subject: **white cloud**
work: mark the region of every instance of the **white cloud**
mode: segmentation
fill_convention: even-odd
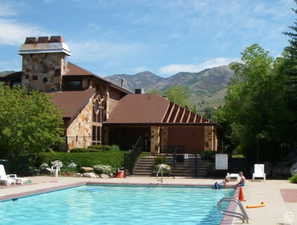
[[[17,17],[18,13],[16,9],[11,5],[5,4],[1,4],[0,7],[0,45],[18,45],[22,43],[25,39],[26,36],[34,36],[43,35],[47,32],[45,32],[40,28],[36,26],[28,24],[21,23],[16,20],[15,18]]]
[[[0,19],[0,28],[1,26],[0,33],[0,44],[9,45],[18,45],[24,42],[26,36],[37,36],[44,35],[46,32],[43,31],[38,27],[30,25],[22,24],[10,20],[4,19]]]
[[[224,58],[220,57],[222,58],[217,58],[211,59],[201,63],[195,64],[171,64],[160,68],[159,72],[163,74],[170,75],[177,74],[175,73],[182,72],[198,72],[208,68],[210,68],[218,66],[227,65],[231,63],[231,62],[238,61],[238,59],[226,58]]]
[[[102,60],[114,60],[123,59],[126,57],[136,55],[140,53],[145,49],[145,45],[134,43],[121,43],[102,41],[91,40],[89,41],[73,42],[69,42],[70,49],[72,53],[74,59],[79,61],[90,62],[94,62]]]

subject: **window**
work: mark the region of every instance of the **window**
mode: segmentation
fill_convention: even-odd
[[[101,126],[93,126],[92,129],[92,144],[95,145],[101,144]]]
[[[82,88],[82,84],[81,80],[72,80],[74,81],[69,81],[67,82],[67,86],[74,89],[81,89]]]

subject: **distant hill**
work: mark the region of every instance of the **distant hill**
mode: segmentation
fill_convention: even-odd
[[[126,88],[132,91],[137,88],[144,88],[146,92],[151,89],[155,89],[164,90],[171,86],[178,85],[187,86],[191,92],[191,98],[192,102],[198,105],[200,109],[210,106],[211,107],[215,107],[221,105],[223,102],[224,97],[226,93],[226,89],[227,85],[234,73],[228,66],[218,66],[220,67],[209,68],[197,73],[181,72],[166,78],[161,77],[151,72],[147,71],[139,73],[133,75],[123,74],[118,74],[110,76],[104,77],[107,79],[118,85],[122,85]]]
[[[0,77],[6,76],[6,75],[14,72],[16,71],[3,71],[1,72],[0,73]]]
[[[126,88],[132,91],[137,88],[142,88],[146,91],[153,89],[157,89],[162,91],[170,87],[176,85],[180,85],[188,87],[191,92],[191,98],[192,102],[198,106],[198,110],[202,110],[207,107],[215,107],[221,105],[223,102],[226,91],[227,84],[234,73],[228,66],[221,66],[217,67],[206,69],[200,72],[195,73],[185,72],[181,72],[166,78],[162,77],[151,72],[147,71],[142,72],[131,75],[127,74],[117,74],[110,76],[105,77],[105,78],[118,85]],[[15,71],[0,71],[0,77],[4,76]]]

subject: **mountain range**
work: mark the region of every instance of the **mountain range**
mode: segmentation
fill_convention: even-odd
[[[130,75],[128,74],[115,74],[104,78],[118,85],[128,89],[134,92],[135,89],[142,88],[146,91],[145,92],[155,89],[163,91],[172,86],[178,85],[185,86],[189,89],[190,93],[190,99],[193,104],[197,105],[199,110],[203,110],[208,107],[216,107],[222,104],[224,100],[226,93],[226,88],[230,80],[234,73],[228,66],[219,66],[217,67],[209,68],[196,73],[188,72],[180,72],[169,77],[162,77],[153,73],[149,71],[146,71]],[[12,72],[14,71],[0,71],[0,77]]]
[[[138,88],[142,88],[146,91],[157,89],[161,91],[165,90],[170,87],[176,85],[186,86],[190,90],[191,96],[191,101],[195,104],[201,109],[208,107],[216,107],[222,104],[226,93],[226,88],[230,80],[234,73],[228,66],[218,66],[201,71],[196,73],[188,72],[180,72],[169,77],[162,77],[155,74],[149,71],[140,72],[132,75],[126,74],[117,74],[105,77],[105,78],[118,85],[133,91]]]

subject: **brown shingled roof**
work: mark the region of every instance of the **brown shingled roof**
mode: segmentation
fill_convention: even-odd
[[[152,94],[130,94],[121,99],[119,103],[112,112],[109,118],[105,123],[108,124],[158,124],[170,125],[168,124],[176,125],[180,124],[181,125],[213,125],[212,122],[195,113],[191,112],[186,108],[178,105],[170,101],[165,98],[158,95]]]
[[[67,69],[65,74],[63,74],[63,76],[67,76],[71,77],[76,76],[91,76],[95,78],[95,80],[99,80],[104,82],[110,85],[111,87],[121,91],[127,94],[128,94],[132,93],[130,91],[119,86],[105,79],[94,74],[93,73],[86,70],[70,62],[67,62]]]
[[[91,88],[90,88],[83,91],[69,91],[57,92],[49,93],[50,98],[55,105],[63,112],[63,118],[67,118],[74,119],[81,111],[87,104],[92,96],[95,94],[95,89]]]
[[[66,73],[63,75],[70,76],[80,76],[82,75],[93,76],[94,74],[74,64],[70,62],[67,62],[67,66]]]

